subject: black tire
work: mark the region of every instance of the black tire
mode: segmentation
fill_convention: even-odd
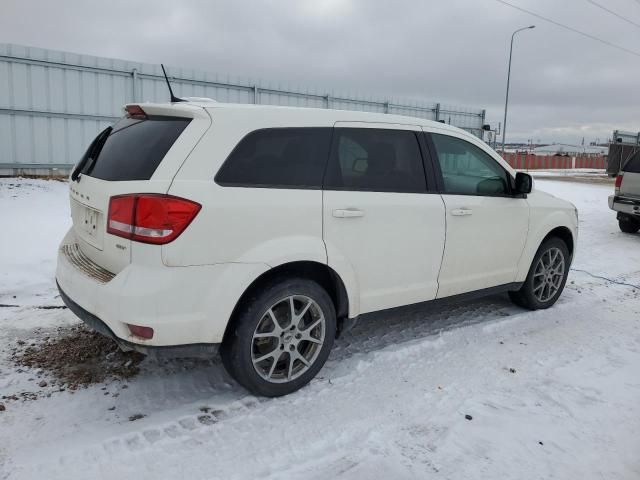
[[[275,397],[292,393],[307,384],[322,368],[330,353],[336,333],[336,316],[334,304],[325,290],[316,282],[302,278],[276,278],[256,290],[245,299],[233,319],[232,330],[228,332],[221,347],[221,355],[224,367],[234,379],[253,394],[262,396]],[[253,339],[259,324],[262,332],[264,322],[269,320],[268,313],[274,306],[273,311],[286,299],[293,296],[312,299],[315,304],[303,317],[307,318],[320,310],[324,318],[324,335],[323,344],[316,346],[303,340],[288,340],[301,342],[290,350],[299,353],[298,347],[304,349],[315,348],[312,361],[307,367],[299,360],[292,360],[286,349],[292,346],[286,343],[282,335],[269,337],[268,342],[273,342],[275,348],[271,350],[272,345],[267,345],[267,353],[276,352],[283,347],[284,349],[273,362],[280,366],[283,361],[292,363],[303,372],[294,379],[289,369],[286,378],[275,379],[281,383],[266,380],[258,371],[260,366],[254,367],[254,359],[261,354],[256,352],[258,339]],[[274,322],[273,331],[277,328]],[[292,379],[288,380],[290,374]]]
[[[625,233],[632,233],[630,234],[637,233],[640,229],[640,222],[633,219],[626,218],[618,220],[620,230]]]
[[[560,296],[566,283],[570,266],[570,254],[566,243],[561,239],[553,236],[542,243],[535,255],[526,279],[519,291],[509,291],[510,300],[517,305],[531,310],[544,309],[548,308],[554,304]],[[564,274],[558,289],[550,298],[542,300],[535,295],[534,291],[535,285],[534,276],[536,267],[543,256],[552,249],[556,249],[560,251],[564,258]]]

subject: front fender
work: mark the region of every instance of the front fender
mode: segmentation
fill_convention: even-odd
[[[573,212],[565,210],[556,210],[552,211],[536,212],[532,208],[530,227],[528,237],[518,265],[518,272],[516,278],[516,282],[524,282],[527,276],[535,255],[538,249],[545,238],[550,232],[557,228],[565,228],[570,231],[573,239],[574,251],[577,244],[577,223]]]

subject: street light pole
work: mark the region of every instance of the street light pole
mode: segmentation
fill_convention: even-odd
[[[508,98],[509,94],[510,76],[511,65],[512,55],[514,36],[519,32],[527,29],[531,29],[535,28],[535,24],[530,26],[521,28],[513,32],[511,39],[509,58],[508,69],[506,92],[503,127],[502,136],[502,153],[504,156],[505,150],[505,143],[507,120]]]

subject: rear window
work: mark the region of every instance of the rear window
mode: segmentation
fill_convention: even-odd
[[[167,152],[187,126],[191,120],[187,118],[177,117],[149,117],[145,119],[124,118],[117,122],[98,151],[97,157],[89,160],[84,164],[80,173],[96,178],[112,181],[143,180],[150,179]]]
[[[419,144],[415,132],[399,130],[366,128],[335,128],[334,143],[325,181],[325,188],[343,190],[413,193],[426,191],[426,181]]]
[[[255,130],[242,139],[226,160],[215,177],[215,181],[220,185],[281,188],[321,188],[323,175],[329,152],[331,128],[306,128],[278,128]]]
[[[636,152],[626,163],[623,167],[623,171],[631,173],[640,173],[640,152]]]

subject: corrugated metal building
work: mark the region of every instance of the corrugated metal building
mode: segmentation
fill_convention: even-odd
[[[563,144],[552,144],[548,145],[540,146],[533,149],[533,153],[536,155],[564,155],[573,156],[596,155],[605,155],[607,152],[607,147],[597,146],[591,146]]]
[[[0,175],[65,173],[74,164],[97,133],[122,115],[122,107],[125,103],[148,101],[168,101],[168,94],[160,66],[140,63],[9,44],[0,44]],[[468,109],[425,102],[410,102],[392,99],[368,98],[292,88],[257,80],[241,80],[189,69],[167,68],[176,96],[209,97],[222,102],[252,103],[340,109],[392,113],[444,121],[481,136],[485,115],[484,110]]]

